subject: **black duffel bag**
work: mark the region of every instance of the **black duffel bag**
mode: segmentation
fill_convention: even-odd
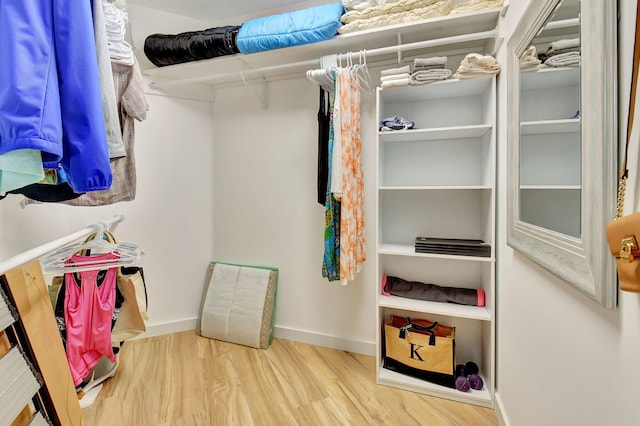
[[[207,59],[227,55],[239,53],[236,43],[236,39],[240,26],[226,26],[222,27],[216,27],[200,31],[186,32],[174,35],[162,34],[152,34],[145,39],[144,52],[148,59],[155,65],[159,67]]]

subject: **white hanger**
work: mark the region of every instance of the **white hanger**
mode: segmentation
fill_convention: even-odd
[[[94,270],[108,269],[113,267],[134,265],[139,262],[142,252],[140,248],[134,244],[119,242],[111,242],[103,238],[108,234],[107,227],[103,222],[99,222],[95,225],[98,229],[94,237],[82,243],[66,246],[52,253],[40,258],[41,266],[44,273],[67,273]],[[111,253],[117,256],[112,259],[102,259],[92,258],[105,253]],[[91,254],[73,262],[68,261],[75,255],[80,255],[84,252],[90,252]]]
[[[361,50],[359,53],[360,63],[355,66],[355,73],[358,78],[360,85],[361,89],[365,92],[369,94],[374,94],[374,85],[371,78],[367,65],[366,60],[366,50]]]
[[[320,57],[320,69],[308,70],[306,73],[307,78],[313,83],[320,86],[332,96],[334,95],[335,85],[334,75],[332,71],[336,69],[337,61],[337,55],[330,55]]]
[[[323,89],[333,95],[334,87],[334,80],[330,69],[315,69],[313,70],[308,70],[306,73],[307,78],[312,82],[322,87]]]

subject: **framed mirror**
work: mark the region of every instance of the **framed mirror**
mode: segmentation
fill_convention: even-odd
[[[605,232],[606,225],[615,215],[617,175],[617,17],[616,0],[602,0],[594,2],[575,0],[532,0],[508,43],[508,139],[507,143],[508,179],[508,223],[507,242],[509,246],[562,279],[605,307],[616,307],[617,284],[614,261],[609,252]]]

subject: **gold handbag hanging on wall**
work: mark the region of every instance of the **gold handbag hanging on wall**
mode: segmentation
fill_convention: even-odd
[[[611,253],[616,258],[616,266],[621,290],[633,292],[640,292],[640,211],[622,217],[628,175],[627,158],[634,118],[638,71],[640,64],[640,35],[638,19],[640,15],[640,6],[636,12],[636,33],[635,37],[633,65],[626,140],[624,155],[618,187],[616,218],[606,227],[606,234]]]

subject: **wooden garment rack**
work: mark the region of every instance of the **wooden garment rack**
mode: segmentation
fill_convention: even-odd
[[[15,320],[0,330],[0,359],[17,345],[28,363],[32,365],[34,374],[40,378],[41,387],[13,421],[12,426],[22,426],[47,423],[46,419],[56,425],[75,426],[84,424],[82,414],[57,325],[44,276],[38,259],[46,254],[90,235],[98,230],[112,229],[124,219],[124,215],[117,215],[106,221],[96,223],[85,228],[0,262],[0,287],[8,299],[0,301],[9,306]],[[0,388],[0,395],[10,391],[13,384],[1,383]]]

